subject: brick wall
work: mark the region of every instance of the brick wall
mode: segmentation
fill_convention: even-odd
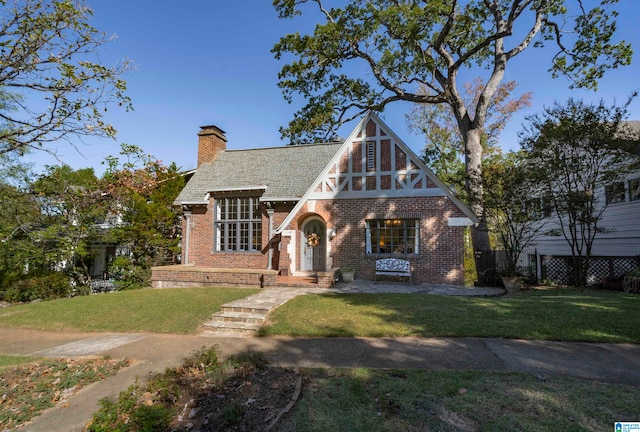
[[[187,266],[168,266],[164,267],[156,267],[152,268],[152,288],[172,288],[200,286],[218,286],[222,285],[241,286],[264,287],[276,285],[276,271],[262,270],[251,270],[241,271],[225,269],[202,268],[198,268]]]
[[[356,278],[373,280],[375,276],[375,260],[383,256],[365,254],[365,219],[375,219],[420,217],[420,233],[419,254],[403,256],[411,262],[413,271],[413,280],[418,283],[425,282],[464,285],[463,256],[463,245],[464,227],[448,227],[448,217],[464,217],[461,211],[446,197],[416,197],[411,198],[377,199],[359,199],[328,201],[317,201],[314,214],[321,216],[327,223],[328,228],[336,228],[336,236],[330,240],[330,254],[334,267],[350,265],[356,268]],[[311,214],[306,205],[292,224],[292,229],[297,229],[300,223]]]
[[[312,212],[306,203],[288,229],[298,230],[305,218],[314,215],[320,216],[329,228],[336,228],[336,236],[329,241],[330,256],[334,268],[352,264],[356,269],[356,277],[362,279],[375,279],[375,260],[381,256],[365,254],[365,219],[376,219],[416,217],[420,219],[420,254],[403,257],[410,260],[413,268],[413,281],[418,282],[457,284],[462,285],[464,281],[463,262],[463,227],[448,227],[448,217],[464,217],[461,211],[446,197],[414,197],[409,198],[377,199],[321,200],[316,202]],[[189,253],[190,264],[199,267],[255,269],[268,269],[268,256],[266,246],[268,242],[268,219],[265,211],[263,215],[263,252],[214,252],[213,199],[208,207],[192,213],[191,242]],[[274,252],[274,270],[289,270],[293,257],[289,256],[287,249],[290,239],[282,236],[278,252]],[[278,204],[273,215],[273,227],[277,228],[291,210],[293,204]],[[303,242],[298,240],[295,260],[299,259]]]

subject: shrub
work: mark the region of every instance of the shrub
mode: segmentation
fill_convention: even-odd
[[[133,259],[125,256],[119,256],[114,259],[109,268],[109,273],[114,277],[116,286],[118,290],[123,290],[138,289],[146,286],[150,286],[151,272],[150,268],[146,268],[135,263]]]
[[[6,279],[4,285],[3,300],[11,302],[28,302],[39,299],[42,300],[50,300],[69,297],[73,295],[74,291],[69,278],[65,273],[58,272],[37,276],[23,276],[22,278],[18,276]]]

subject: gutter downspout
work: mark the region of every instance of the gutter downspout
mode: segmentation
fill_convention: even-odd
[[[268,265],[267,269],[271,271],[273,266],[272,264],[273,254],[273,250],[271,242],[273,235],[273,221],[274,209],[270,208],[266,210],[268,217],[268,236],[269,240],[268,255]]]
[[[190,242],[191,220],[191,211],[184,211],[186,229],[184,245],[183,256],[183,260],[182,264],[189,264],[189,248]]]

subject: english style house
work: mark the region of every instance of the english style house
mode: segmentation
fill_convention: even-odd
[[[395,256],[410,261],[413,281],[463,285],[463,239],[465,228],[477,222],[477,218],[374,113],[368,113],[343,142],[237,150],[228,150],[224,131],[215,126],[204,126],[199,133],[198,168],[174,203],[183,209],[182,265],[153,268],[152,280],[155,287],[228,284],[272,286],[296,276],[314,276],[319,286],[331,286],[340,269],[353,268],[357,278],[374,280],[375,260]]]

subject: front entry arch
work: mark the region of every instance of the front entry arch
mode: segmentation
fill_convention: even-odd
[[[301,244],[300,271],[326,271],[326,226],[323,220],[317,217],[312,217],[305,220],[301,227],[302,238],[301,239]]]

